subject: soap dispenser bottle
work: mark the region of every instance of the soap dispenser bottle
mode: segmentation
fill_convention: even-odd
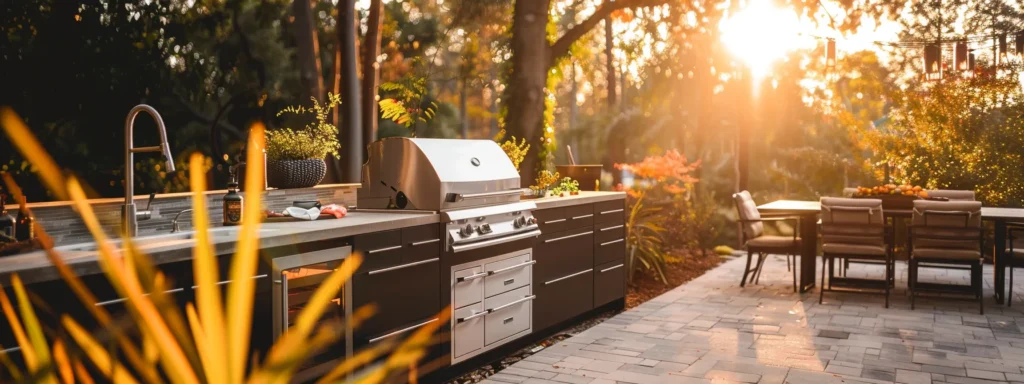
[[[223,225],[227,226],[232,225],[237,225],[241,224],[243,217],[243,196],[237,192],[238,184],[233,178],[232,180],[228,185],[228,192],[223,198]]]
[[[0,194],[0,233],[4,238],[0,240],[5,241],[12,241],[16,240],[16,232],[15,234],[16,223],[15,218],[9,214],[5,206],[7,194]]]
[[[16,237],[18,241],[23,241],[35,239],[34,228],[35,218],[27,208],[27,198],[23,196],[20,201],[15,230]]]

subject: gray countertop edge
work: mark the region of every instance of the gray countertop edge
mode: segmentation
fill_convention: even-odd
[[[347,217],[342,219],[295,222],[264,223],[261,228],[274,230],[260,237],[260,248],[267,248],[348,237],[367,233],[384,231],[440,222],[440,215],[435,213],[371,212],[352,211]],[[0,286],[9,287],[12,274],[17,273],[23,282],[27,284],[58,280],[60,276],[43,251],[0,257]],[[625,199],[625,192],[613,192],[581,191],[579,195],[568,195],[564,197],[551,197],[529,200],[535,203],[539,209],[544,209]],[[102,272],[95,252],[65,252],[61,253],[66,264],[79,276],[98,274]],[[162,264],[192,259],[192,242],[184,243],[146,250],[155,264]],[[235,251],[235,239],[223,239],[213,242],[215,253],[219,255],[229,254]]]
[[[626,194],[622,192],[592,191],[582,191],[577,195],[567,195],[563,197],[548,197],[530,200],[525,200],[534,202],[539,209],[545,209],[562,207],[567,206],[617,200],[622,200],[626,198]]]
[[[384,231],[429,224],[440,223],[440,215],[432,213],[376,213],[353,211],[346,218],[314,221],[263,223],[260,228],[274,230],[262,235],[259,243],[260,249],[348,237],[367,233]],[[0,257],[0,287],[10,287],[11,276],[16,272],[24,284],[37,283],[61,279],[58,273],[51,263],[43,250],[11,256]],[[193,242],[184,242],[177,244],[145,250],[155,264],[163,264],[192,259]],[[66,264],[79,276],[91,275],[101,273],[98,256],[95,252],[65,252],[61,253]],[[229,254],[235,251],[236,245],[235,239],[222,239],[213,242],[215,254],[220,255]]]

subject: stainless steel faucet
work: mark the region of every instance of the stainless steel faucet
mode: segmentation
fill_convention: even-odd
[[[125,177],[124,181],[125,195],[125,202],[122,208],[122,229],[127,236],[135,236],[138,229],[138,220],[148,220],[151,216],[150,210],[138,212],[133,201],[134,193],[134,153],[153,152],[162,152],[166,160],[166,173],[174,172],[175,168],[168,141],[164,122],[159,114],[152,106],[141,104],[131,109],[126,118],[125,127]],[[133,140],[134,121],[140,112],[146,112],[151,115],[157,124],[161,142],[160,146],[134,147]],[[150,203],[153,199],[151,194]]]
[[[171,233],[175,233],[180,231],[179,224],[179,218],[182,214],[186,213],[190,213],[193,212],[193,209],[185,209],[176,214],[173,220],[172,221],[172,226]]]

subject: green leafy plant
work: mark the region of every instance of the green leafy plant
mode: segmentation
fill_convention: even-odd
[[[529,187],[533,191],[538,194],[541,194],[546,192],[550,189],[553,184],[557,182],[560,176],[558,172],[553,172],[546,170],[539,172],[536,181],[535,179],[535,184]]]
[[[512,136],[511,140],[504,140],[507,133],[503,128],[494,138],[494,141],[499,143],[501,148],[506,154],[512,162],[518,172],[520,169],[520,165],[527,155],[530,148],[530,145],[526,143],[526,139],[524,138],[517,143],[517,138]]]
[[[329,154],[337,156],[340,145],[337,138],[338,134],[338,128],[329,122],[328,117],[331,110],[341,103],[340,96],[329,92],[327,103],[321,104],[315,97],[311,97],[312,107],[308,108],[301,106],[289,106],[277,113],[278,117],[288,114],[303,116],[313,114],[315,122],[306,124],[304,129],[294,130],[290,128],[283,128],[266,131],[267,157],[271,160],[292,160],[323,159]]]
[[[560,181],[558,185],[551,189],[554,195],[560,196],[566,193],[574,194],[579,192],[579,188],[578,181],[572,179],[567,176]]]
[[[631,199],[629,207],[629,214],[626,221],[627,269],[627,281],[631,281],[635,272],[642,267],[655,273],[662,282],[668,283],[664,273],[664,266],[668,257],[663,250],[663,236],[665,232],[665,226],[666,216],[662,214],[662,208],[657,206],[651,206],[644,204],[645,192],[640,191],[635,199]]]
[[[425,122],[435,117],[438,105],[432,100],[426,108],[419,108],[423,103],[424,97],[427,93],[426,78],[407,76],[395,82],[385,82],[379,86],[380,91],[389,97],[382,98],[378,103],[382,118],[391,120],[406,127],[410,127],[417,122]]]

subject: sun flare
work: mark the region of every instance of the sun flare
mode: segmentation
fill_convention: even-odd
[[[732,54],[741,59],[750,69],[754,78],[761,78],[769,74],[773,63],[784,57],[786,53],[800,47],[800,20],[793,10],[776,8],[767,0],[752,0],[748,5],[737,13],[722,20],[719,26],[722,33],[721,40]]]

